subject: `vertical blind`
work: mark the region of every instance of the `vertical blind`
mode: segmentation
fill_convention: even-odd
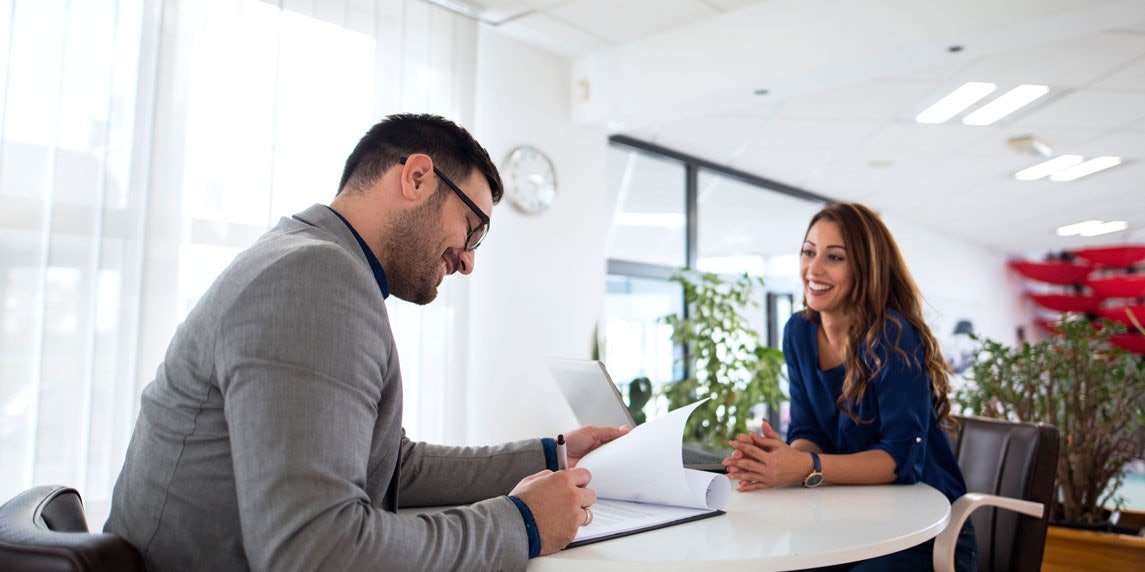
[[[33,485],[59,483],[77,487],[84,496],[93,528],[101,526],[138,409],[140,391],[151,380],[175,329],[222,268],[279,218],[334,197],[344,161],[360,136],[383,115],[398,112],[434,112],[469,125],[473,111],[476,23],[418,0],[0,0],[0,289],[0,502]],[[412,437],[437,441],[459,440],[463,421],[442,413],[463,410],[463,303],[468,296],[463,282],[444,287],[438,301],[422,309],[391,299],[390,308],[406,379],[406,425]]]

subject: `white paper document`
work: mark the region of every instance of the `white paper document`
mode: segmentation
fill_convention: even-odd
[[[636,532],[721,514],[730,497],[730,482],[724,474],[685,469],[682,462],[681,445],[687,418],[703,400],[638,425],[628,434],[600,447],[579,460],[576,466],[586,468],[593,474],[590,486],[597,494],[598,502],[591,507],[594,517],[590,525],[581,528],[570,547]]]

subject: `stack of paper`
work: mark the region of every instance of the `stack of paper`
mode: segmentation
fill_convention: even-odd
[[[570,547],[722,514],[730,495],[730,481],[722,474],[686,469],[682,465],[681,446],[686,420],[703,400],[641,424],[624,436],[600,447],[579,460],[576,466],[589,469],[593,477],[589,485],[596,493],[599,500],[592,507],[594,518],[590,525],[582,527]]]

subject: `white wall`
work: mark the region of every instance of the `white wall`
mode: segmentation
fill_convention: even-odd
[[[1005,255],[890,216],[884,216],[884,221],[895,237],[906,262],[924,297],[924,315],[938,339],[945,341],[951,337],[956,321],[970,318],[976,332],[1004,343],[1013,344],[1016,340],[1016,327],[1021,325],[1030,333],[1029,316],[1020,293],[1020,283],[1006,265]]]
[[[555,163],[559,194],[549,211],[538,215],[524,215],[504,201],[494,209],[490,235],[477,252],[476,270],[470,278],[470,325],[467,392],[467,443],[490,443],[513,439],[552,435],[575,427],[575,419],[544,368],[545,355],[589,358],[593,327],[603,307],[605,272],[604,249],[606,236],[605,173],[607,134],[602,129],[571,124],[569,96],[570,64],[566,60],[516,41],[484,26],[479,33],[474,133],[499,164],[515,145],[530,144],[543,150]]]

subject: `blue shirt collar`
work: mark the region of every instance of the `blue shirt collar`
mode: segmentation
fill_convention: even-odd
[[[357,241],[365,256],[383,296],[384,299],[390,295],[387,279],[378,259],[359,234],[344,216],[328,206],[327,206],[349,229]]]

